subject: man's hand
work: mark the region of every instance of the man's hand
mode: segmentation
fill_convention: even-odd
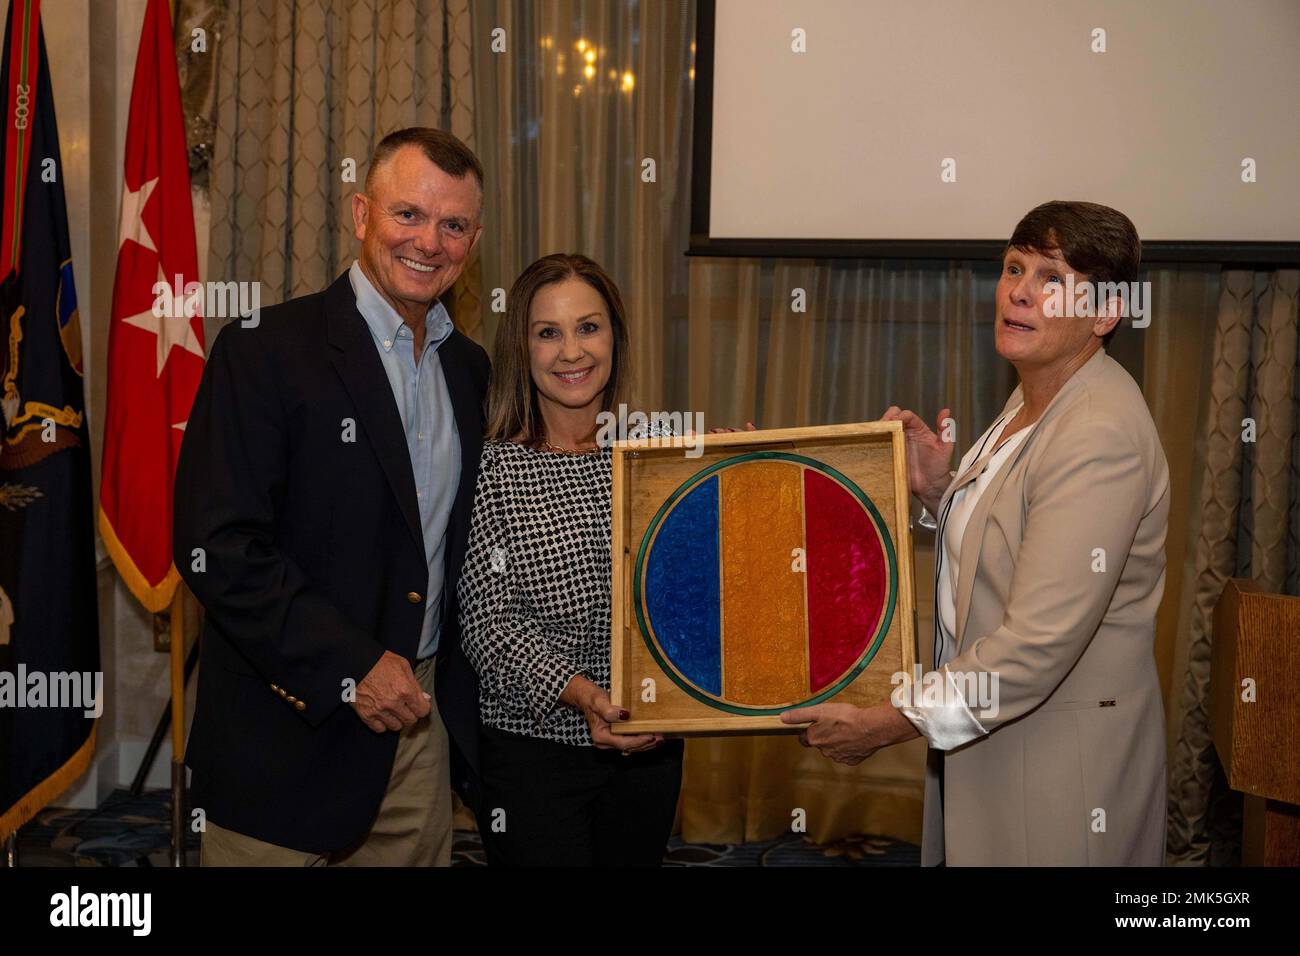
[[[785,712],[780,716],[785,724],[813,723],[799,734],[801,744],[819,749],[824,755],[837,762],[855,766],[882,747],[915,738],[920,734],[911,723],[889,703],[867,708],[859,708],[849,704],[827,703]]]
[[[612,705],[607,691],[595,683],[580,675],[575,675],[560,696],[560,702],[580,709],[588,723],[593,743],[599,749],[615,749],[630,753],[652,749],[663,742],[663,736],[658,734],[636,735],[613,734],[610,728],[612,723],[628,719],[628,712]]]
[[[382,733],[386,730],[399,731],[411,726],[431,712],[430,698],[419,685],[406,658],[386,650],[381,658],[356,688],[356,698],[352,705],[360,718],[373,732]]]
[[[882,421],[898,420],[903,423],[906,442],[910,490],[922,503],[932,515],[937,515],[940,501],[951,480],[949,465],[956,443],[945,442],[915,413],[892,405],[881,417]],[[945,420],[950,417],[950,409],[945,408],[940,411],[936,424],[937,431],[942,432]]]

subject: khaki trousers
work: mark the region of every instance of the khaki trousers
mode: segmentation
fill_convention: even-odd
[[[200,866],[450,866],[453,806],[450,780],[448,735],[439,715],[435,697],[430,714],[401,733],[387,789],[374,823],[364,840],[352,848],[323,855],[304,852],[257,840],[207,821],[201,841]],[[434,699],[434,657],[417,663],[414,676],[426,692]]]

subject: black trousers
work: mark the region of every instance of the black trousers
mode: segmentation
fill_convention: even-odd
[[[479,743],[484,795],[478,813],[478,824],[489,865],[520,866],[660,866],[673,823],[681,780],[683,741],[670,739],[651,751],[623,757],[618,751],[568,745],[484,727]]]

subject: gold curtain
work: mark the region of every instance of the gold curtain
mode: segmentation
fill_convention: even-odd
[[[220,280],[261,281],[263,305],[322,290],[349,264],[356,252],[349,201],[364,180],[369,154],[386,132],[413,124],[449,129],[473,147],[475,130],[469,42],[469,0],[230,0],[218,46],[217,121],[210,186],[212,216],[209,275]],[[447,302],[459,328],[480,338],[475,266],[471,265]]]
[[[1178,623],[1182,604],[1183,572],[1193,494],[1193,484],[1187,479],[1195,467],[1198,415],[1209,390],[1211,348],[1222,280],[1220,266],[1171,267],[1151,271],[1153,313],[1151,325],[1143,330],[1123,330],[1125,336],[1140,336],[1143,341],[1142,383],[1144,396],[1162,442],[1170,473],[1170,512],[1166,546],[1165,590],[1157,617],[1156,658],[1167,716],[1176,712],[1179,665]],[[1172,754],[1175,720],[1168,719],[1168,745]]]
[[[600,262],[618,282],[627,306],[637,404],[644,410],[664,409],[674,373],[665,358],[674,323],[665,316],[685,314],[687,225],[694,3],[675,0],[547,0],[485,0],[473,4],[473,63],[480,153],[490,177],[482,242],[485,339],[490,342],[509,287],[524,267],[540,256],[556,252],[580,252]]]
[[[1257,272],[1233,270],[1223,274],[1192,468],[1191,508],[1187,518],[1174,673],[1170,783],[1168,861],[1177,864],[1229,864],[1240,861],[1240,798],[1227,790],[1210,735],[1208,707],[1213,608],[1228,577],[1250,577],[1264,590],[1300,595],[1300,357],[1298,346],[1300,270]]]
[[[979,435],[1014,384],[1014,370],[993,352],[993,296],[999,267],[990,263],[853,260],[810,261],[695,258],[690,263],[689,358],[689,405],[706,412],[706,422],[731,425],[752,418],[761,428],[873,420],[892,403],[914,408],[933,422],[943,403],[951,406],[959,446]]]

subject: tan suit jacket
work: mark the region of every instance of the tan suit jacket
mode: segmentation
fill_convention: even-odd
[[[922,864],[975,865],[1162,865],[1164,856],[1166,800],[1165,723],[1153,651],[1156,610],[1163,590],[1169,493],[1167,464],[1156,429],[1138,386],[1120,365],[1100,350],[1067,382],[982,495],[967,525],[961,546],[956,598],[956,656],[946,665],[952,673],[997,675],[997,715],[971,708],[989,734],[948,752],[928,752]],[[955,491],[977,478],[978,468],[957,476],[943,497],[941,515]],[[1008,412],[1023,402],[1019,386],[1006,405]],[[938,771],[944,776],[940,802]]]

